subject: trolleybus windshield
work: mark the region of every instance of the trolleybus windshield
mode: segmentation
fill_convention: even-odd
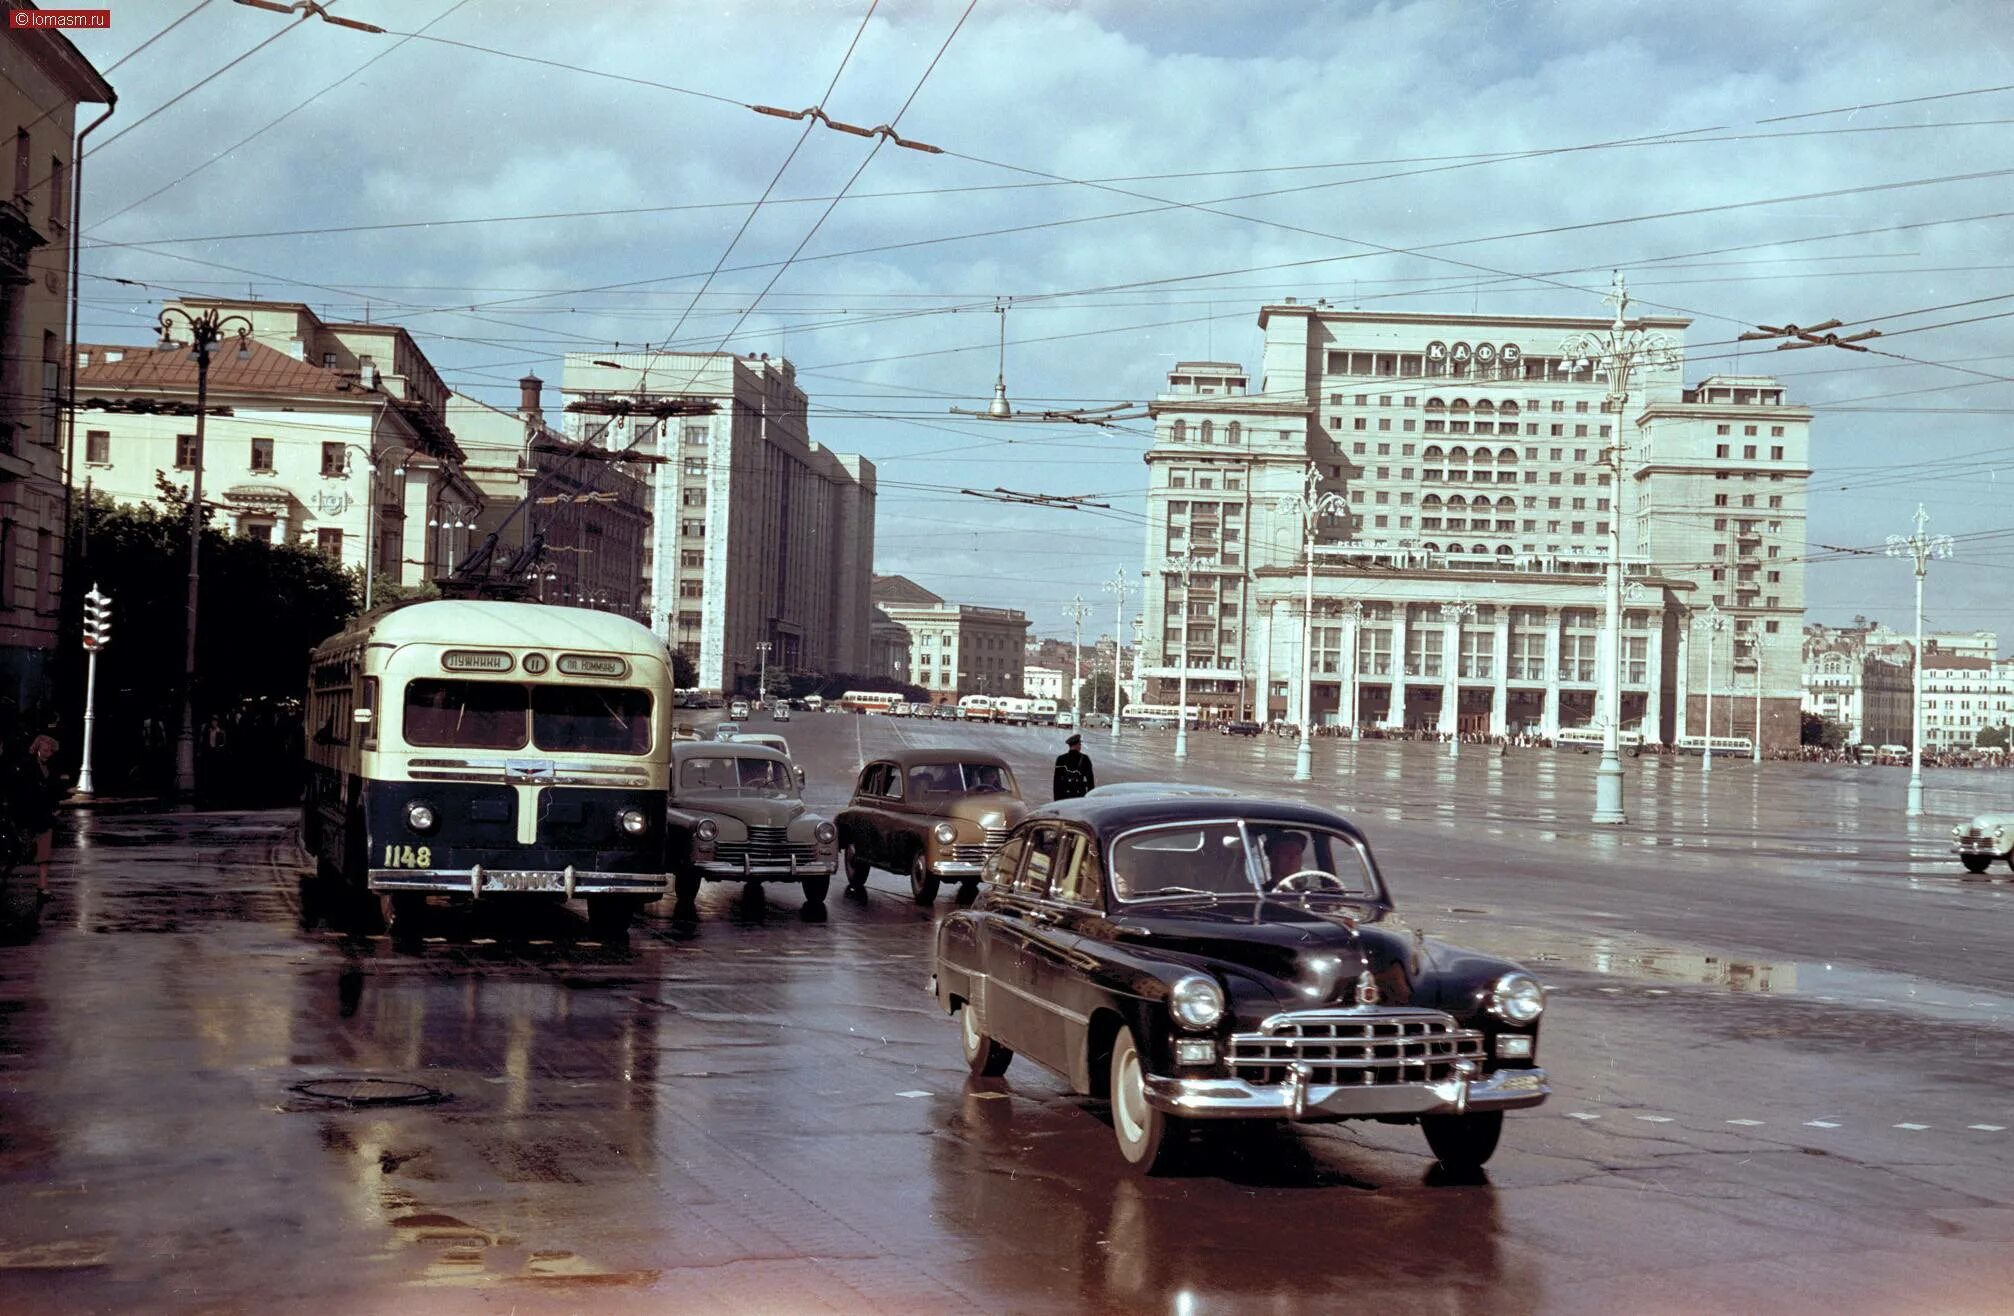
[[[404,738],[414,746],[518,751],[532,744],[547,752],[645,754],[651,746],[651,694],[640,689],[563,686],[526,687],[515,683],[422,678],[407,684],[404,708]]]

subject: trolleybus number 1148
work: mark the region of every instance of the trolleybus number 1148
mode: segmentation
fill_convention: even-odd
[[[387,844],[384,850],[384,868],[430,868],[432,864],[431,848],[429,846],[393,845]]]

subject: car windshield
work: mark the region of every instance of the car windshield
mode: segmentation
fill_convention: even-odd
[[[1112,887],[1121,900],[1134,901],[1203,896],[1246,896],[1258,893],[1325,895],[1359,899],[1374,898],[1377,888],[1364,854],[1348,837],[1327,830],[1294,824],[1226,820],[1148,828],[1121,836],[1112,847]]]
[[[685,759],[680,766],[678,782],[680,790],[723,792],[794,799],[799,791],[786,763],[765,757],[704,756]]]
[[[946,762],[919,764],[911,767],[907,776],[911,797],[949,796],[986,793],[1017,793],[1011,772],[1003,765],[987,763]]]

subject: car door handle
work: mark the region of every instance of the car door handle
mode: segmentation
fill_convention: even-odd
[[[1028,911],[1027,918],[1032,922],[1048,926],[1054,926],[1060,923],[1060,916],[1050,911],[1037,909]]]

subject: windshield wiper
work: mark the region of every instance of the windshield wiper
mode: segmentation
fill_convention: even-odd
[[[1191,894],[1215,897],[1229,894],[1182,886],[1167,886],[1149,891],[1137,893],[1131,898],[1136,899],[1144,899],[1173,894]]]

